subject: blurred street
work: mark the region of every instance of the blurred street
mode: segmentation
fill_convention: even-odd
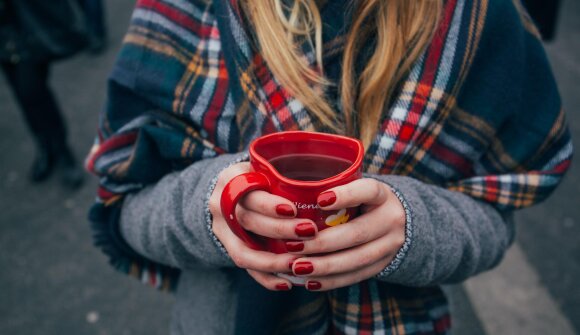
[[[72,193],[62,189],[56,177],[35,187],[27,181],[27,172],[35,152],[33,143],[4,77],[0,76],[0,208],[0,334],[13,335],[67,334],[90,335],[167,334],[173,296],[144,286],[137,281],[115,272],[107,263],[105,256],[93,246],[86,213],[94,198],[96,179],[90,175],[81,190]],[[455,334],[580,334],[580,163],[575,161],[563,184],[549,200],[539,206],[519,212],[517,216],[517,241],[499,267],[459,285],[446,288],[452,301]],[[107,78],[128,23],[134,1],[106,0],[109,45],[106,52],[98,56],[83,54],[53,66],[52,83],[69,125],[69,137],[78,159],[82,161],[92,144],[99,112],[104,101]],[[575,142],[576,153],[580,148],[580,0],[563,0],[556,40],[546,46],[560,90]]]

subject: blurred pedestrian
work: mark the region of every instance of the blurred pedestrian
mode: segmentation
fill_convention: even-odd
[[[105,21],[105,11],[102,0],[79,0],[84,11],[87,23],[88,37],[89,38],[88,45],[88,49],[91,53],[96,54],[103,52],[106,48],[106,41],[107,33]]]
[[[557,25],[558,11],[561,1],[559,0],[523,0],[524,5],[527,9],[530,15],[536,24],[544,41],[551,41],[555,38]]]
[[[83,177],[82,169],[76,161],[67,140],[67,127],[56,98],[49,85],[50,66],[54,61],[67,58],[86,47],[86,36],[84,19],[76,0],[29,0],[25,1],[7,0],[0,0],[0,60],[2,69],[21,109],[29,129],[34,137],[36,145],[36,155],[30,171],[30,180],[35,183],[46,180],[55,169],[59,171],[63,185],[74,189],[82,184]]]
[[[461,282],[498,264],[514,239],[514,211],[544,201],[557,186],[570,166],[572,144],[555,82],[540,40],[526,14],[512,1],[461,0],[383,0],[355,1],[333,0],[213,0],[139,0],[109,83],[107,100],[87,167],[99,176],[98,198],[90,213],[96,244],[111,257],[112,266],[158,288],[177,290],[170,334],[449,334],[450,312],[440,285]],[[219,204],[225,185],[250,169],[247,159],[250,142],[263,135],[290,130],[330,132],[358,138],[365,144],[364,178],[317,194],[318,201],[304,205],[260,190],[265,187],[259,172],[246,179],[254,188],[237,206],[241,226],[255,234],[284,241],[285,252],[276,254],[245,244],[227,224]],[[313,221],[295,216],[303,206],[335,211],[360,206],[361,214],[350,222],[319,231]],[[302,281],[291,281],[280,273],[292,273]],[[264,157],[277,151],[271,147],[262,151]],[[239,195],[234,185],[226,194]],[[286,155],[296,146],[289,142]],[[310,181],[296,181],[309,188]]]

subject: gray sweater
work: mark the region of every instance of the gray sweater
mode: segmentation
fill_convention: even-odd
[[[226,270],[235,266],[211,230],[211,218],[207,204],[219,172],[231,164],[245,159],[247,155],[242,153],[203,160],[194,164],[184,170],[167,175],[157,183],[127,197],[124,203],[121,218],[121,232],[128,243],[138,252],[151,259],[183,270],[177,290],[170,334],[228,334],[232,332],[237,294],[231,288]],[[511,215],[502,215],[491,206],[463,194],[423,183],[413,178],[393,175],[364,175],[386,183],[392,187],[407,211],[406,242],[390,265],[375,278],[383,281],[410,286],[424,286],[459,282],[498,264],[513,239],[514,227]]]

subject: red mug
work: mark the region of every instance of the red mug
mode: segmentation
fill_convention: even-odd
[[[221,211],[231,230],[251,248],[276,253],[287,253],[285,241],[256,235],[243,229],[236,217],[235,208],[242,197],[252,191],[261,190],[283,197],[293,202],[297,209],[296,218],[306,218],[312,220],[317,226],[319,231],[348,221],[358,215],[358,208],[350,208],[337,211],[324,211],[317,205],[317,198],[319,194],[331,188],[349,183],[362,177],[362,162],[364,154],[363,144],[358,140],[343,136],[322,133],[298,131],[289,131],[270,134],[256,139],[250,145],[250,156],[251,172],[236,176],[225,186],[221,198]]]

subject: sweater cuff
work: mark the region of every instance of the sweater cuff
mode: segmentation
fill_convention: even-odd
[[[211,180],[206,196],[204,203],[205,210],[205,223],[206,229],[210,237],[216,246],[223,254],[227,259],[231,259],[227,251],[221,242],[218,238],[213,231],[212,227],[213,217],[210,210],[209,205],[210,198],[217,184],[218,178],[222,171],[226,169],[235,164],[241,163],[242,162],[249,161],[249,153],[243,153],[218,172],[215,177]]]
[[[411,210],[407,202],[401,192],[393,187],[394,186],[384,183],[390,187],[392,191],[403,206],[405,213],[405,239],[402,247],[398,251],[392,261],[380,272],[376,276],[377,279],[382,279],[388,276],[392,273],[397,270],[407,254],[412,242],[413,232],[413,222],[412,217]]]
[[[405,258],[412,243],[414,227],[412,211],[407,201],[403,195],[399,190],[389,183],[376,177],[371,174],[365,174],[364,177],[374,179],[385,184],[390,187],[391,190],[400,202],[405,212],[405,239],[403,245],[397,252],[393,260],[382,270],[374,277],[381,281],[393,273],[398,269]]]

